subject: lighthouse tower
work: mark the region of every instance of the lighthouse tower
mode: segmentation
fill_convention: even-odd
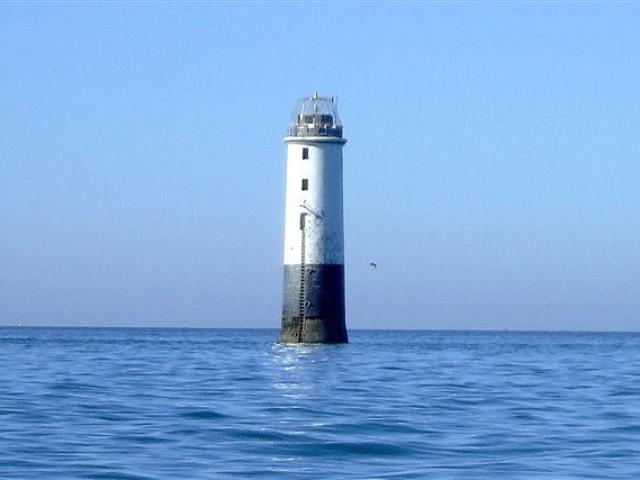
[[[287,146],[286,206],[285,219],[283,309],[281,329],[279,341],[283,343],[348,343],[348,338],[345,321],[343,199],[343,161],[342,150],[345,143],[336,104],[333,98],[321,97],[316,92],[313,96],[302,98],[295,109],[284,141]]]

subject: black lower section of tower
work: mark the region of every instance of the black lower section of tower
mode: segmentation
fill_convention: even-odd
[[[348,343],[348,337],[345,320],[345,310],[344,265],[327,264],[284,265],[283,312],[279,342],[284,343]]]

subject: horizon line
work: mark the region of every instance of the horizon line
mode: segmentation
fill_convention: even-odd
[[[640,333],[640,329],[636,330],[600,330],[578,329],[554,329],[498,328],[372,328],[352,327],[348,331],[381,331],[379,332],[400,331],[439,332],[463,332],[510,333]],[[132,326],[84,325],[17,325],[0,325],[0,328],[13,328],[17,329],[26,328],[35,329],[39,328],[58,329],[140,329],[196,330],[279,330],[279,327],[251,327],[197,326],[142,326],[136,325]]]

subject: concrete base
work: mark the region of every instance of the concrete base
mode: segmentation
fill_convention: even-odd
[[[305,318],[301,336],[302,337],[298,337],[299,333],[300,323],[303,320],[297,316],[292,318],[283,318],[281,330],[279,338],[279,343],[306,343],[310,344],[315,343],[333,344],[342,343],[348,343],[348,336],[344,320],[341,321],[337,320]]]
[[[283,305],[281,333],[279,339],[280,343],[348,343],[348,338],[345,319],[344,284],[344,265],[328,264],[309,264],[305,266],[304,279],[305,283],[304,322],[302,322],[301,299],[301,286],[302,274],[300,265],[285,265],[284,272]]]

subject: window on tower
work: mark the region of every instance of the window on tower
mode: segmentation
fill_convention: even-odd
[[[307,191],[308,189],[308,179],[304,178],[306,179],[302,179],[302,189],[303,191]]]
[[[307,147],[304,147],[302,150],[302,159],[305,160],[309,158],[309,152]]]

